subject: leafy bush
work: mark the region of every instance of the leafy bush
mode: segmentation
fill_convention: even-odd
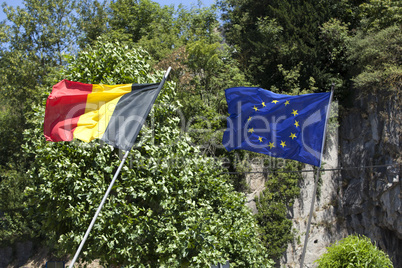
[[[380,250],[374,245],[371,243],[370,239],[364,236],[354,235],[350,235],[327,248],[328,252],[323,254],[317,261],[319,268],[350,267],[370,267],[381,268],[394,267],[387,254]]]

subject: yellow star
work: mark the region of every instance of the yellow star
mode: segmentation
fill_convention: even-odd
[[[249,122],[252,118],[253,117],[249,116],[248,120]]]
[[[292,134],[288,137],[291,137],[293,141],[294,138],[298,138],[297,137],[294,133],[290,133]]]
[[[265,102],[262,102],[262,106],[265,107],[266,107],[266,106]]]
[[[279,100],[274,100],[270,103],[275,103],[275,105],[278,101]]]
[[[289,103],[290,104],[288,100],[284,103],[285,105],[286,107]]]
[[[273,142],[269,142],[269,145],[268,145],[270,148],[271,149],[276,146],[274,144]]]
[[[294,125],[297,127],[299,127],[299,121],[296,121],[296,119]]]
[[[295,116],[298,115],[297,111],[299,110],[293,110],[292,114]]]
[[[282,140],[280,145],[284,148],[286,145],[284,141],[283,142]]]
[[[264,142],[263,141],[262,137],[258,137],[258,139],[260,142]]]
[[[258,111],[258,108],[254,105],[253,109],[256,111]]]
[[[248,131],[248,132],[253,133],[254,131],[253,127],[252,129],[251,127]]]

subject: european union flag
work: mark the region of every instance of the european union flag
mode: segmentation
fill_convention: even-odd
[[[319,167],[321,164],[321,157],[326,125],[328,109],[330,103],[331,93],[317,93],[294,96],[274,93],[264,89],[256,87],[236,87],[225,90],[226,98],[230,115],[227,119],[227,129],[224,133],[222,143],[229,152],[235,149],[242,149],[277,157],[296,160],[305,163],[314,165]]]

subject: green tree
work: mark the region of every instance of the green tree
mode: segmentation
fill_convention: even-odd
[[[14,8],[3,3],[3,9],[7,17],[7,21],[0,24],[0,38],[2,50],[0,52],[0,88],[2,120],[15,122],[11,124],[1,124],[0,133],[4,135],[1,141],[1,155],[0,164],[4,165],[10,162],[14,162],[21,157],[20,150],[23,129],[27,127],[25,120],[25,113],[29,112],[33,104],[37,103],[41,95],[39,88],[42,84],[47,84],[46,77],[51,74],[54,68],[62,64],[62,54],[70,50],[73,40],[74,28],[72,24],[72,11],[74,7],[74,1],[54,0],[50,1],[40,0],[26,0],[23,7]],[[6,134],[8,132],[14,135]]]
[[[54,70],[62,61],[61,54],[69,50],[73,39],[74,28],[71,23],[74,5],[73,1],[55,1],[26,0],[23,7],[14,8],[3,3],[2,8],[8,18],[0,24],[0,111],[0,173],[0,211],[1,217],[0,246],[8,245],[26,239],[33,239],[37,226],[25,206],[24,188],[32,182],[25,174],[26,168],[33,158],[25,158],[21,146],[23,142],[23,130],[30,127],[26,120],[27,116],[41,99],[43,95],[42,85],[50,85],[48,78],[54,74]]]
[[[247,86],[251,85],[246,79],[245,75],[240,69],[237,62],[231,56],[230,49],[227,45],[216,42],[211,44],[208,40],[201,40],[193,42],[189,42],[187,46],[179,48],[174,51],[157,65],[157,68],[165,68],[172,64],[173,68],[172,73],[172,79],[177,82],[177,95],[176,99],[182,104],[180,125],[191,137],[194,145],[200,147],[203,154],[222,159],[227,165],[230,171],[236,171],[236,167],[238,160],[238,155],[242,155],[247,154],[243,151],[232,153],[228,153],[221,143],[223,132],[226,129],[227,105],[225,100],[224,89],[237,86]],[[242,192],[247,189],[244,175],[231,175],[229,179],[237,191]]]
[[[361,21],[362,29],[369,31],[378,31],[385,28],[395,25],[401,25],[402,21],[402,5],[400,1],[394,0],[370,0],[360,5],[361,11],[360,15],[362,19]]]
[[[321,67],[326,73],[323,77],[335,85],[335,96],[339,99],[346,99],[350,92],[352,75],[351,71],[352,67],[348,58],[350,41],[352,37],[349,27],[350,25],[337,19],[332,18],[321,25],[319,39],[320,40],[322,64]]]
[[[354,82],[358,88],[369,87],[371,91],[379,88],[383,88],[387,89],[392,88],[396,89],[400,86],[401,76],[401,72],[400,68],[402,61],[400,54],[402,44],[400,40],[401,37],[402,7],[400,3],[395,1],[371,1],[362,6],[363,26],[351,40],[348,53],[350,61],[358,66],[353,74],[355,75]]]
[[[157,3],[149,0],[119,0],[110,4],[110,31],[105,34],[111,40],[122,40],[126,42],[135,43],[148,51],[156,62],[162,59],[178,48],[183,46],[191,42],[203,39],[210,43],[218,41],[219,37],[216,31],[218,25],[217,16],[214,8],[205,8],[195,7],[187,8],[180,4],[176,9],[172,6],[161,6]]]
[[[25,199],[24,192],[25,188],[29,183],[26,177],[18,171],[0,167],[0,213],[1,217],[0,222],[0,247],[12,246],[16,242],[34,239],[37,228],[36,222],[30,217],[29,212],[24,205]]]
[[[177,115],[178,102],[174,100],[174,83],[167,82],[141,133],[136,149],[130,152],[131,167],[127,165],[123,167],[121,174],[106,203],[81,255],[84,260],[100,259],[103,264],[130,267],[146,267],[165,266],[172,267],[205,266],[230,259],[232,267],[270,267],[271,263],[266,257],[256,231],[256,224],[249,210],[245,207],[243,195],[234,191],[221,173],[220,163],[201,155],[197,147],[191,146],[189,137],[177,127],[179,119]],[[118,151],[97,141],[86,144],[77,141],[68,143],[47,143],[42,135],[43,105],[31,119],[35,127],[26,132],[25,153],[35,156],[35,161],[28,173],[35,182],[33,186],[26,189],[30,204],[34,205],[32,212],[41,223],[40,232],[48,237],[49,244],[55,247],[59,253],[72,253],[77,247],[119,163]],[[110,43],[100,40],[80,53],[76,58],[70,58],[66,78],[93,83],[143,83],[160,81],[162,72],[154,73],[149,64],[151,60],[145,51],[131,48],[114,42]]]
[[[0,90],[0,134],[2,138],[0,141],[0,165],[4,167],[7,166],[14,169],[18,163],[21,156],[21,152],[20,148],[22,140],[22,134],[25,127],[26,127],[24,115],[31,108],[30,103],[35,103],[38,99],[38,94],[36,94],[38,84],[36,79],[35,72],[39,66],[37,62],[32,61],[21,51],[16,51],[8,52],[2,51],[0,58],[0,81],[1,85]]]
[[[78,15],[74,20],[79,30],[78,33],[78,44],[80,48],[85,48],[86,44],[91,44],[96,41],[98,37],[102,35],[107,33],[109,29],[107,25],[109,19],[108,4],[107,0],[103,0],[102,2],[95,0],[80,0],[77,4],[76,8]]]
[[[366,267],[391,268],[393,267],[392,263],[387,254],[380,250],[374,245],[372,243],[370,239],[364,236],[354,235],[350,235],[327,248],[328,252],[323,254],[317,261],[319,268],[346,267]]]
[[[334,63],[333,55],[329,56],[328,50],[332,51],[335,39],[327,43],[329,31],[323,36],[322,26],[336,18],[342,26],[346,26],[348,31],[354,31],[360,26],[362,10],[360,5],[368,1],[364,0],[344,1],[320,1],[316,0],[300,1],[255,1],[223,0],[218,2],[223,12],[224,30],[227,42],[236,48],[234,56],[240,63],[253,83],[269,90],[272,86],[284,91],[289,90],[283,82],[283,75],[279,65],[286,70],[290,70],[301,64],[299,71],[301,87],[305,88],[309,87],[311,76],[315,82],[316,91],[330,90],[331,84],[335,83],[338,89],[345,91],[350,90],[350,77],[347,71],[349,67],[348,62],[342,62],[340,58]]]
[[[3,25],[2,29],[6,38],[1,41],[7,42],[8,50],[12,51],[15,50],[22,51],[31,56],[35,55],[39,60],[42,66],[47,64],[54,65],[62,64],[62,52],[72,51],[75,44],[74,39],[76,29],[73,24],[73,11],[75,7],[75,1],[71,0],[53,0],[49,1],[45,0],[24,0],[24,7],[17,7],[17,9],[4,3],[2,5],[7,17],[8,23]]]
[[[353,81],[356,87],[367,93],[374,93],[380,91],[389,91],[390,94],[399,94],[402,80],[402,71],[401,67],[402,61],[401,53],[402,44],[401,40],[402,36],[402,29],[400,25],[389,27],[377,32],[373,32],[366,34],[360,31],[351,41],[348,53],[348,59],[358,67],[354,69]]]
[[[236,86],[245,86],[250,85],[246,80],[244,73],[240,70],[236,61],[231,58],[228,45],[216,42],[210,44],[205,40],[200,40],[188,44],[186,48],[187,56],[185,64],[189,73],[192,74],[192,79],[186,84],[181,84],[179,96],[183,104],[183,112],[187,119],[187,129],[194,140],[197,144],[203,146],[205,152],[211,155],[226,155],[226,152],[221,149],[222,129],[226,128],[227,105],[225,100],[224,89]]]
[[[247,1],[228,0],[219,2],[223,10],[224,28],[228,43],[236,47],[236,56],[241,62],[244,68],[248,68],[248,75],[252,78],[254,83],[268,89],[272,86],[283,88],[281,76],[277,66],[281,64],[285,69],[290,69],[302,61],[303,67],[300,71],[302,87],[307,87],[310,75],[315,78],[320,88],[329,87],[320,78],[320,66],[318,39],[318,27],[330,17],[331,11],[330,2],[325,2],[312,0],[308,1]]]
[[[149,0],[117,0],[110,4],[111,13],[110,24],[111,30],[116,32],[114,34],[120,34],[120,38],[125,38],[122,40],[128,40],[135,43],[150,32],[153,23],[158,23],[160,19],[165,19],[161,14],[161,9],[159,4]]]

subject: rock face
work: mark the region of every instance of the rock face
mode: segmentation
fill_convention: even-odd
[[[0,268],[13,267],[22,267],[32,254],[33,252],[33,242],[29,241],[24,241],[26,242],[18,242],[13,245],[14,246],[9,246],[4,248],[0,248]]]
[[[252,162],[251,166],[251,170],[256,173],[251,173],[246,176],[246,182],[249,187],[249,192],[247,195],[247,201],[246,205],[252,210],[253,214],[256,214],[258,211],[256,207],[256,199],[264,189],[265,187],[266,177],[263,172],[263,166]]]
[[[401,101],[397,94],[388,94],[387,96],[381,95],[366,96],[355,102],[342,119],[340,133],[341,166],[345,168],[342,172],[343,197],[343,212],[346,222],[348,233],[356,233],[364,235],[370,238],[391,257],[395,267],[402,267],[402,221],[401,186],[402,116]],[[347,167],[360,167],[363,166],[374,166],[370,168],[357,168],[347,169]]]

